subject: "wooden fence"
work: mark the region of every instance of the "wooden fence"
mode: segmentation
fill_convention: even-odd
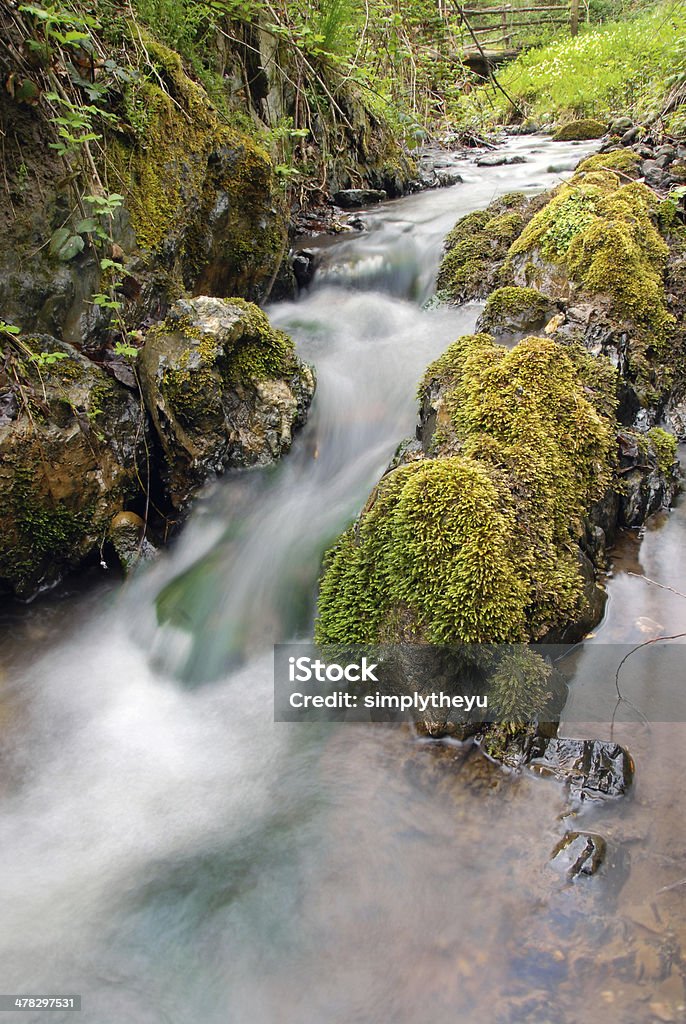
[[[467,52],[472,49],[516,51],[520,40],[547,26],[569,25],[571,34],[577,35],[579,18],[579,0],[569,0],[563,3],[537,3],[533,0],[529,0],[529,5],[505,4],[498,5],[486,3],[458,8],[463,20],[474,35],[467,46]]]

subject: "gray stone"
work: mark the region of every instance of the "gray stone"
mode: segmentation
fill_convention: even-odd
[[[221,473],[225,468],[271,463],[291,447],[294,429],[303,423],[315,388],[314,371],[296,357],[291,339],[271,326],[265,314],[258,307],[242,301],[202,296],[177,302],[164,322],[149,331],[141,356],[140,377],[144,399],[165,452],[166,468],[164,474],[169,499],[175,507],[183,507],[195,489],[213,474]]]
[[[384,201],[388,198],[386,191],[381,189],[364,189],[347,189],[334,192],[333,199],[336,204],[344,209],[357,209]]]

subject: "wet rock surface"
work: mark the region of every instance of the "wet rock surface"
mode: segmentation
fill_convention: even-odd
[[[601,836],[589,833],[571,831],[567,833],[558,843],[551,854],[551,862],[555,869],[564,873],[570,880],[582,875],[590,876],[596,874],[606,859],[607,847],[606,842]]]
[[[200,297],[177,302],[165,321],[149,332],[141,358],[141,382],[144,398],[165,453],[164,477],[170,500],[175,507],[183,506],[191,494],[209,475],[219,473],[229,466],[247,466],[272,462],[291,446],[294,430],[303,422],[314,391],[314,372],[296,357],[291,340],[271,327],[265,313],[247,302]]]
[[[335,204],[346,210],[363,208],[363,207],[381,202],[388,198],[387,191],[380,189],[361,189],[344,189],[334,193],[333,198]]]
[[[634,770],[632,759],[626,750],[617,744],[596,740],[581,740],[559,737],[550,738],[536,737],[527,751],[527,763],[540,774],[554,777],[568,784],[571,792],[582,799],[602,799],[623,796],[631,786]]]
[[[25,599],[57,582],[65,572],[97,554],[106,540],[111,518],[139,496],[139,477],[145,478],[148,428],[138,397],[66,343],[47,336],[35,336],[31,343],[44,365],[28,360],[16,371],[24,376],[21,391],[4,392],[5,421],[0,427],[0,588]]]

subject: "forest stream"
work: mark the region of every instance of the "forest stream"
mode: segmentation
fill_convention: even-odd
[[[80,993],[83,1024],[418,1024],[548,1024],[571,1024],[594,1017],[610,1024],[686,1020],[686,914],[686,818],[679,786],[686,720],[646,724],[626,705],[612,731],[636,761],[635,787],[625,799],[574,804],[560,782],[504,771],[465,743],[430,750],[404,727],[273,722],[272,644],[310,637],[322,552],[358,511],[401,440],[414,432],[417,383],[425,367],[457,337],[473,330],[480,305],[444,306],[431,301],[443,240],[457,218],[516,188],[532,195],[563,179],[595,147],[529,136],[510,139],[505,149],[526,162],[487,168],[459,159],[463,183],[363,210],[364,231],[302,242],[318,248],[318,272],[308,293],[269,308],[271,321],[294,337],[300,356],[316,367],[318,386],[310,417],[288,456],[275,467],[230,473],[204,490],[177,541],[124,584],[102,568],[84,584],[67,581],[50,597],[2,611],[0,729],[0,991]],[[677,589],[686,572],[686,502],[621,538],[609,576],[606,617],[575,657],[563,734],[610,738],[617,660],[610,648],[684,630],[685,598],[640,577]],[[599,873],[570,882],[551,863],[551,851],[570,828],[603,835],[608,854]],[[638,669],[624,678],[632,702],[646,713],[658,679]],[[27,1011],[3,1016],[28,1023],[44,1018]],[[583,703],[592,679],[596,702]]]

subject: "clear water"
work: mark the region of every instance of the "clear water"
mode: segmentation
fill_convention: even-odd
[[[685,1019],[680,953],[686,885],[657,893],[686,875],[686,830],[678,785],[685,727],[621,724],[616,729],[637,758],[636,795],[616,805],[572,810],[562,786],[527,775],[518,779],[459,747],[430,751],[397,728],[274,724],[272,720],[271,643],[309,634],[322,551],[363,502],[400,440],[414,431],[416,385],[426,364],[473,324],[479,309],[422,309],[432,290],[442,239],[458,217],[513,189],[540,190],[557,180],[550,165],[570,165],[589,148],[529,138],[508,143],[529,162],[490,170],[463,163],[464,184],[390,203],[365,214],[368,231],[325,247],[319,279],[307,297],[271,308],[272,320],[292,333],[302,355],[317,366],[319,385],[312,413],[291,454],[275,469],[227,475],[201,497],[176,544],[125,586],[109,582],[4,614],[0,652],[0,993],[81,993],[83,1024],[338,1024],[393,1024],[602,1020],[624,1022]],[[643,639],[646,618],[671,628],[684,621],[684,600],[627,574],[637,557],[645,574],[677,588],[686,575],[686,519],[681,508],[638,541],[627,539],[609,583],[609,611],[597,640]],[[549,853],[566,828],[595,828],[610,839],[613,860],[598,876],[570,887],[548,866]],[[41,1016],[26,1012],[2,1016],[28,1024]]]

